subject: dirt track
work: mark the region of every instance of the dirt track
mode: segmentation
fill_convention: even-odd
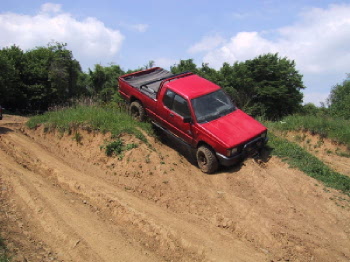
[[[1,234],[8,244],[9,249],[15,254],[14,261],[240,261],[350,261],[350,199],[335,191],[325,188],[322,184],[298,171],[291,169],[274,156],[265,163],[257,163],[249,158],[242,166],[222,170],[214,175],[205,175],[176,151],[168,146],[149,138],[154,150],[128,136],[121,137],[127,143],[138,143],[139,147],[126,152],[122,160],[106,157],[100,148],[107,136],[79,130],[82,140],[79,144],[73,139],[74,135],[63,135],[57,132],[44,132],[43,127],[33,131],[22,128],[23,118],[6,115],[0,123],[0,175],[1,211],[0,218]]]

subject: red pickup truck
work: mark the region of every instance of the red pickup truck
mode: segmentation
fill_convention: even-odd
[[[161,68],[153,68],[129,74],[119,77],[119,92],[130,104],[130,111],[133,116],[140,121],[144,120],[146,116],[150,118],[152,123],[190,147],[195,150],[198,164],[201,170],[206,173],[212,173],[216,171],[219,165],[230,166],[255,153],[267,143],[267,128],[257,121],[234,106],[227,94],[217,85],[199,76],[189,72],[174,75],[168,71]]]

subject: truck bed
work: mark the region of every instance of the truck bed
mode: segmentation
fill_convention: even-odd
[[[154,99],[155,99],[161,82],[165,79],[170,77],[174,75],[170,72],[161,68],[152,68],[152,69],[139,72],[135,74],[131,74],[121,78],[124,81],[133,87],[138,89],[143,93],[148,96]]]

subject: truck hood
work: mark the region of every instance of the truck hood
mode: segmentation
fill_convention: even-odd
[[[268,129],[249,115],[238,109],[233,112],[227,115],[207,123],[201,124],[202,128],[203,128],[217,139],[223,143],[226,147],[231,148],[246,142],[257,136]]]

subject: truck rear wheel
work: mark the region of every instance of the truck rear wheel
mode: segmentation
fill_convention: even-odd
[[[218,161],[216,157],[214,152],[207,146],[203,145],[198,148],[196,154],[198,165],[202,172],[206,173],[210,173],[208,174],[215,172],[218,168]]]
[[[145,117],[145,112],[144,108],[140,102],[139,101],[135,101],[130,104],[130,112],[132,117],[141,122],[144,121]]]

